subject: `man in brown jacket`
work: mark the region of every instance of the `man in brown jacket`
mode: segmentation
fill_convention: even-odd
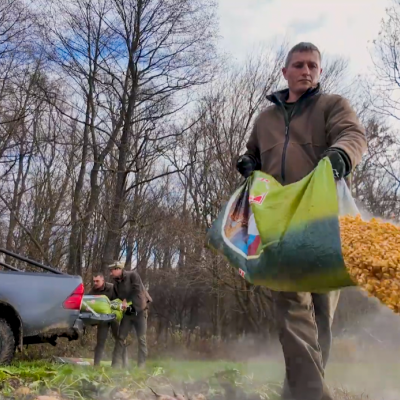
[[[124,349],[126,349],[126,340],[130,331],[134,328],[136,332],[138,343],[138,367],[144,367],[146,359],[148,353],[147,349],[146,332],[147,331],[148,303],[153,301],[145,288],[139,275],[136,271],[124,271],[124,263],[117,261],[109,266],[114,282],[114,297],[123,300],[122,307],[125,312],[121,322],[113,354],[112,366],[116,367],[120,365]],[[131,306],[126,305],[131,301]]]
[[[283,185],[291,184],[301,179],[311,172],[323,157],[329,157],[336,179],[346,178],[361,160],[367,148],[365,132],[349,102],[338,95],[326,94],[321,91],[319,83],[321,71],[321,55],[317,47],[310,43],[299,43],[289,51],[283,72],[289,88],[272,94],[267,97],[273,104],[262,112],[257,118],[247,145],[247,152],[238,159],[237,168],[246,179],[255,170],[261,170],[271,175]],[[279,335],[285,359],[286,375],[282,396],[282,400],[333,400],[324,380],[324,371],[329,355],[331,343],[331,326],[339,298],[339,291],[326,294],[280,292],[273,292]]]
[[[113,338],[116,342],[117,339],[119,326],[118,321],[114,320],[110,323],[106,322],[100,323],[97,327],[97,341],[94,353],[94,366],[100,365],[101,359],[104,351],[105,345],[110,327]],[[104,274],[98,273],[93,277],[93,285],[91,289],[88,294],[91,295],[103,295],[107,296],[110,300],[114,300],[114,289],[113,284],[105,282]],[[126,353],[124,350],[124,361],[126,364]]]

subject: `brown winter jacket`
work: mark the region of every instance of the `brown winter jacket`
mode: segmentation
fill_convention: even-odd
[[[338,148],[345,152],[350,160],[352,169],[361,161],[362,156],[367,149],[365,131],[347,100],[338,95],[320,93],[319,84],[316,88],[308,90],[297,102],[292,112],[290,121],[283,104],[288,95],[288,89],[273,94],[267,97],[274,104],[262,112],[257,118],[247,145],[247,154],[251,155],[258,161],[260,170],[273,176],[276,180],[285,185],[298,181],[307,175],[315,168],[324,152],[330,147]]]
[[[122,271],[122,276],[118,279],[114,279],[114,297],[123,300],[127,300],[127,302],[131,302],[136,312],[142,311],[148,308],[148,303],[152,302],[152,299],[145,288],[139,275],[136,271]]]

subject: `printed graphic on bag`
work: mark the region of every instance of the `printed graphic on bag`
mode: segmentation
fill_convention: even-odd
[[[89,305],[92,310],[100,314],[107,314],[111,313],[110,301],[106,296],[102,295],[84,295],[83,298],[82,306],[81,307],[81,311],[91,311],[85,305]]]
[[[115,314],[117,321],[121,321],[122,317],[123,317],[123,313],[118,306],[123,302],[118,299],[111,302],[110,301],[107,296],[103,295],[84,295],[82,304],[81,309],[82,312],[95,312],[101,314]],[[128,303],[129,305],[132,303]]]
[[[253,213],[250,206],[251,197],[248,188],[247,189],[236,191],[237,197],[233,196],[226,207],[226,212],[224,216],[223,229],[223,239],[227,246],[245,258],[258,257],[261,251],[261,241]]]

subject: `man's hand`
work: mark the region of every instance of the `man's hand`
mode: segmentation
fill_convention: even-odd
[[[345,177],[351,171],[351,166],[349,165],[350,161],[346,153],[340,149],[331,148],[324,153],[323,157],[329,157],[332,167],[335,179],[341,179]]]
[[[135,309],[132,305],[128,306],[127,307],[125,313],[127,315],[131,315],[136,314],[137,316],[137,313]]]
[[[253,158],[251,156],[247,155],[242,155],[238,160],[236,166],[236,167],[238,171],[243,177],[247,179],[251,174],[257,168],[257,164]]]
[[[127,308],[128,307],[126,299],[124,299],[121,305],[122,310],[125,311]]]

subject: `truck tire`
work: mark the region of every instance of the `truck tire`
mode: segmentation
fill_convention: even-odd
[[[9,364],[12,360],[14,356],[15,348],[15,340],[13,332],[10,326],[4,319],[0,319],[0,364]]]

